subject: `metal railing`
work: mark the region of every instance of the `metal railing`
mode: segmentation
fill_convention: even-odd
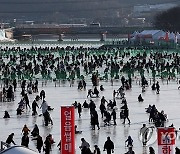
[[[1,140],[1,145],[0,152],[10,147],[10,145],[2,141]]]

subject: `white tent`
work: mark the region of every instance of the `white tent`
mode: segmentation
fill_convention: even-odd
[[[0,152],[0,154],[38,154],[38,153],[32,150],[22,146],[13,146],[11,147],[6,149]]]
[[[180,35],[178,31],[176,35],[177,35],[177,41],[180,42]]]
[[[0,40],[2,40],[6,39],[5,32],[5,30],[4,29],[0,29]]]
[[[153,40],[160,40],[158,39],[165,35],[165,32],[161,30],[145,30],[143,31],[138,35],[142,38],[149,39],[147,38],[151,39],[150,38]]]
[[[134,35],[133,36],[131,39],[132,40],[136,40],[134,41],[139,40],[150,40],[148,41],[158,40],[162,37],[164,37],[166,33],[164,31],[160,30],[145,30],[139,33],[135,32],[130,36]]]
[[[176,42],[180,42],[180,34],[178,33],[176,34],[172,32],[171,33],[165,32],[161,30],[145,30],[139,33],[135,31],[132,35],[131,33],[131,36],[134,36],[129,39],[132,41],[157,41],[164,40],[164,42],[168,34],[168,40]]]
[[[172,31],[170,34],[169,32],[169,39],[171,40],[175,40],[175,35]]]
[[[132,41],[133,41],[137,38],[135,37],[140,33],[137,31],[133,31],[135,32],[131,34],[129,39]]]
[[[6,29],[0,29],[0,42],[13,42],[16,41],[7,37],[6,36]]]

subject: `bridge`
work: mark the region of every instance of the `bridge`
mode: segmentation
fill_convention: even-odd
[[[67,26],[43,24],[40,25],[37,24],[33,25],[22,25],[16,26],[13,30],[14,38],[17,39],[21,38],[24,35],[29,35],[33,36],[42,34],[46,34],[59,35],[59,40],[62,40],[62,35],[68,36],[69,35],[73,36],[74,35],[94,35],[99,36],[102,40],[104,36],[105,35],[121,35],[133,33],[135,31],[141,31],[145,29],[151,29],[148,27],[96,27],[80,26],[75,26],[69,25],[71,26],[65,25]]]

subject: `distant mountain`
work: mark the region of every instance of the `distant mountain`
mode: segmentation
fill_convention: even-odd
[[[120,17],[122,16],[126,16],[130,11],[134,5],[157,4],[172,3],[176,4],[180,4],[180,0],[0,0],[0,21],[11,21],[15,18],[17,22],[18,21],[33,20],[37,22],[46,22],[69,23],[77,23],[81,22],[83,23],[89,21],[99,21],[105,19],[105,20],[115,18],[116,16]]]

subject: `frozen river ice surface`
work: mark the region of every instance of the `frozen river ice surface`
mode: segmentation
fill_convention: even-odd
[[[105,96],[107,100],[112,100],[112,93],[114,89],[116,90],[120,87],[120,82],[114,82],[113,86],[108,82],[101,81],[100,84],[104,85],[105,91],[100,92],[100,98],[92,98],[96,105],[99,114],[100,130],[91,130],[90,121],[90,114],[88,109],[83,109],[81,118],[78,117],[77,111],[75,111],[76,115],[75,122],[78,127],[78,130],[82,130],[82,134],[77,134],[75,138],[76,140],[76,153],[79,154],[81,150],[77,147],[79,147],[81,143],[80,139],[83,137],[90,143],[92,151],[95,144],[99,145],[100,149],[103,150],[103,146],[107,136],[110,136],[115,145],[115,153],[124,153],[128,150],[125,146],[125,141],[130,134],[134,140],[134,144],[133,148],[136,153],[140,154],[146,153],[146,147],[142,147],[142,143],[139,139],[139,130],[144,122],[149,126],[148,121],[148,116],[145,112],[145,108],[150,104],[155,104],[158,110],[164,110],[168,116],[169,122],[165,125],[169,126],[173,123],[177,129],[180,125],[179,104],[180,96],[180,92],[177,88],[178,86],[176,81],[172,81],[168,84],[160,82],[161,90],[159,95],[152,91],[150,87],[146,87],[146,92],[142,94],[145,102],[139,103],[137,100],[138,95],[141,93],[141,89],[139,85],[133,82],[132,90],[126,91],[126,97],[128,105],[130,112],[130,116],[131,124],[123,125],[119,117],[119,109],[122,105],[121,104],[121,100],[117,98],[117,104],[118,108],[117,115],[117,125],[115,126],[113,125],[104,127],[104,123],[101,117],[99,108],[101,96]],[[78,91],[76,82],[73,87],[70,87],[68,82],[64,83],[59,86],[55,87],[54,83],[48,82],[46,86],[38,87],[40,92],[43,88],[46,92],[46,101],[55,109],[51,113],[54,125],[46,127],[43,124],[43,116],[31,116],[32,112],[30,109],[26,110],[21,116],[16,116],[16,110],[18,103],[21,99],[19,87],[15,93],[15,102],[0,102],[0,119],[1,123],[0,132],[0,140],[5,141],[8,135],[13,132],[15,133],[14,140],[16,144],[20,144],[21,142],[22,133],[21,132],[25,123],[32,131],[35,123],[39,126],[40,134],[44,138],[50,133],[52,134],[56,143],[52,146],[52,153],[58,153],[58,149],[56,146],[60,139],[60,107],[63,105],[70,105],[75,101],[83,103],[85,99],[89,102],[90,98],[87,99],[87,91]],[[9,112],[11,117],[10,119],[3,119],[4,111],[6,110]],[[30,141],[29,147],[35,150],[35,141]],[[28,95],[31,103],[37,94]],[[151,145],[157,150],[157,142],[155,141]],[[90,81],[87,84],[87,89],[92,88]],[[176,146],[180,146],[179,137],[176,141]],[[38,109],[38,114],[40,114],[42,110]]]
[[[57,83],[56,88],[53,81],[48,81],[46,85],[42,84],[42,81],[39,81],[39,92],[43,89],[46,93],[46,101],[54,110],[50,112],[54,125],[44,126],[43,116],[32,116],[32,112],[31,109],[27,109],[21,116],[17,116],[16,113],[17,106],[21,99],[21,94],[20,96],[21,89],[18,84],[17,90],[15,93],[15,101],[11,102],[0,102],[0,140],[5,141],[12,132],[15,134],[14,139],[15,143],[21,145],[22,129],[25,123],[31,130],[34,128],[34,124],[37,124],[40,130],[40,134],[44,141],[47,134],[52,134],[55,141],[52,147],[51,153],[55,154],[59,153],[57,145],[59,143],[61,134],[60,125],[61,122],[60,111],[61,106],[71,105],[75,101],[82,103],[86,100],[89,103],[91,99],[95,102],[99,117],[100,126],[100,130],[92,130],[90,123],[90,114],[88,109],[83,109],[81,118],[79,118],[77,110],[75,112],[75,123],[82,132],[82,134],[76,134],[75,138],[76,150],[76,154],[81,154],[79,147],[81,144],[81,137],[85,138],[86,141],[90,143],[92,152],[94,149],[94,145],[97,144],[103,153],[103,146],[107,136],[110,136],[115,145],[114,154],[124,154],[128,150],[125,145],[125,141],[130,134],[133,140],[133,150],[138,154],[148,154],[148,147],[152,146],[157,153],[156,129],[155,128],[151,139],[147,146],[143,147],[139,134],[139,130],[145,122],[149,127],[154,125],[148,122],[149,115],[145,112],[145,108],[150,104],[155,104],[159,111],[163,110],[168,116],[168,121],[166,124],[167,127],[173,123],[177,130],[180,126],[180,116],[179,112],[180,106],[180,90],[177,89],[178,85],[176,80],[170,80],[168,84],[166,80],[164,81],[158,78],[160,85],[160,94],[156,94],[156,92],[151,90],[151,86],[150,84],[142,94],[142,89],[138,82],[134,79],[132,82],[132,89],[125,91],[125,97],[126,97],[129,109],[129,117],[131,121],[130,125],[121,123],[123,122],[120,118],[121,99],[116,99],[117,105],[117,126],[112,125],[104,127],[104,123],[100,113],[99,105],[102,95],[108,101],[113,99],[113,90],[117,90],[121,85],[121,81],[114,81],[113,84],[109,81],[100,81],[99,85],[104,85],[105,90],[100,92],[100,97],[98,98],[87,98],[87,90],[93,88],[90,79],[86,78],[87,84],[86,90],[77,90],[77,80],[71,88],[68,81]],[[29,148],[37,151],[35,141],[32,141],[30,136]],[[30,105],[39,93],[34,93],[29,95]],[[6,109],[12,118],[7,119],[3,119],[4,112]],[[141,92],[145,102],[138,102],[137,97]],[[180,148],[179,133],[176,140],[176,146]],[[38,109],[38,115],[40,115],[42,111]],[[42,104],[39,101],[39,106]],[[2,91],[2,85],[0,89]]]

